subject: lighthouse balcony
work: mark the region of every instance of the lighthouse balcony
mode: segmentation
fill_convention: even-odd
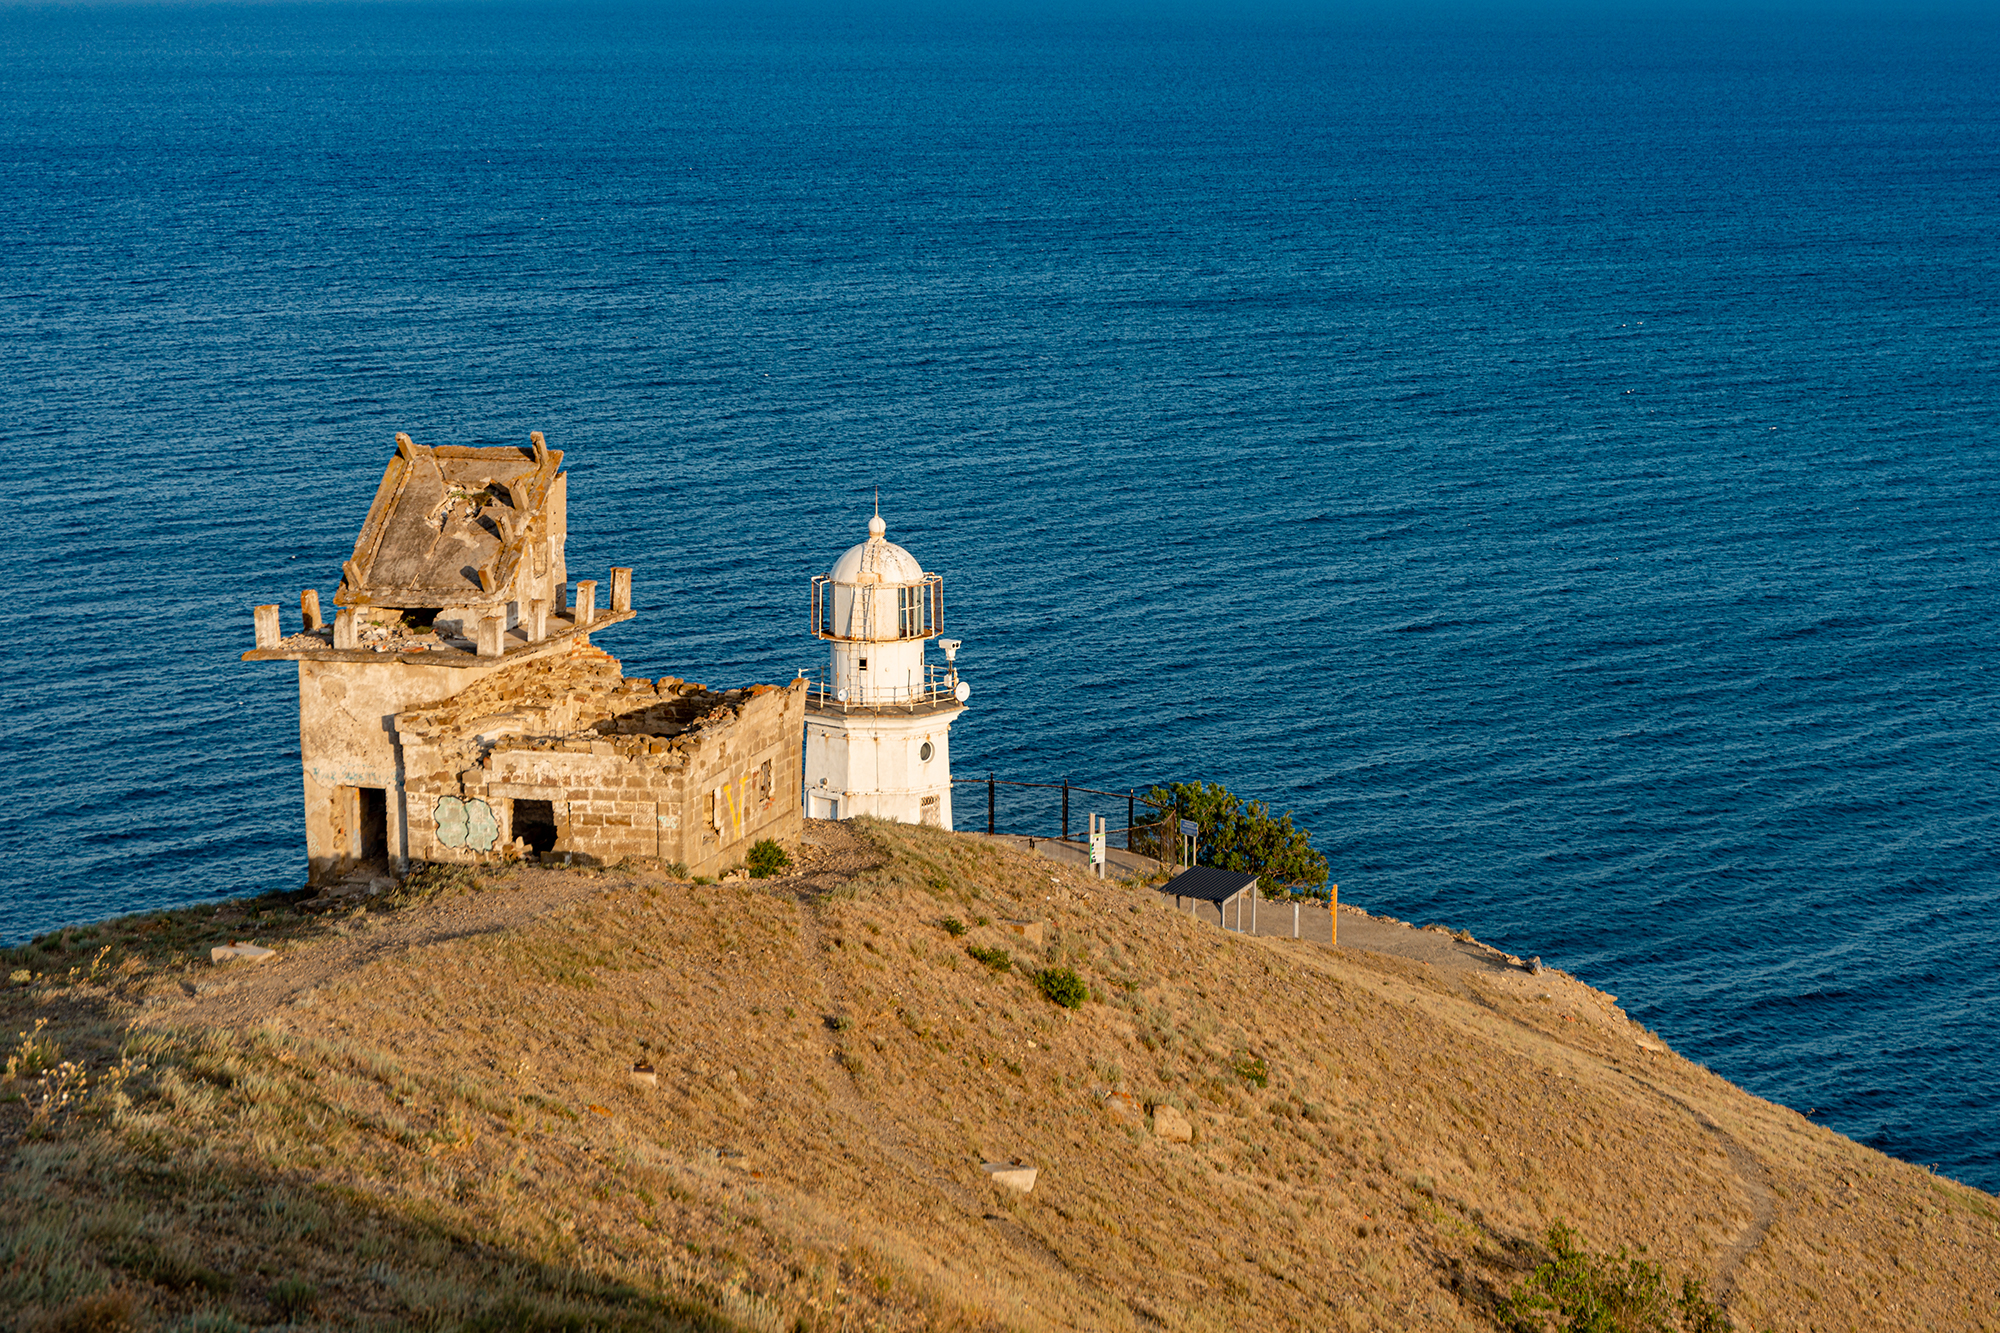
[[[834,715],[869,714],[925,714],[961,711],[969,690],[960,683],[956,670],[927,664],[921,679],[902,682],[871,680],[867,672],[856,672],[840,677],[824,675],[808,679],[807,712]]]

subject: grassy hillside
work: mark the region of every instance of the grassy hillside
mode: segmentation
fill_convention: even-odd
[[[855,822],[811,825],[792,879],[696,886],[643,870],[538,870],[438,881],[398,903],[309,917],[278,897],[73,930],[13,952],[0,1002],[12,1071],[0,1087],[0,1304],[22,1327],[741,1328],[1493,1329],[1553,1222],[1707,1284],[1740,1329],[2000,1329],[2000,1205],[1992,1198],[1863,1148],[1679,1059],[1598,993],[1558,975],[1452,969],[1380,954],[1226,935],[1163,909],[1147,889],[1102,883],[969,836]],[[1165,1142],[1113,1092],[1186,1111],[1194,1141]],[[1074,1012],[1044,997],[1033,970],[1072,968],[1094,993]],[[1042,1172],[1025,1198],[994,1187],[980,1163],[1021,1159]],[[276,961],[211,967],[206,949],[236,938],[276,946]],[[967,947],[1010,954],[1005,971],[976,960]],[[1041,922],[1039,946],[1006,926]]]

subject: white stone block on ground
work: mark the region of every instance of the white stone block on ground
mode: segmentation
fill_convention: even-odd
[[[982,1163],[983,1168],[994,1183],[1002,1187],[1024,1195],[1032,1190],[1038,1178],[1038,1169],[1016,1161],[1009,1163]]]
[[[276,956],[276,951],[252,944],[240,942],[232,942],[228,945],[216,946],[211,949],[211,962],[217,964],[234,961],[262,961]]]

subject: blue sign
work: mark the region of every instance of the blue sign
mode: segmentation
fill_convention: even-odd
[[[1180,822],[1180,830],[1183,835],[1194,836],[1198,834],[1198,825],[1195,821],[1182,819]]]

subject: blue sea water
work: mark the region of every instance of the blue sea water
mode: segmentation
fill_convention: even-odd
[[[633,564],[641,618],[598,636],[635,673],[744,684],[808,667],[807,580],[861,536],[876,487],[893,536],[941,573],[974,704],[953,733],[959,773],[1113,786],[1202,777],[1295,811],[1330,857],[1345,901],[1457,927],[1579,973],[1717,1072],[1882,1149],[2000,1190],[2000,667],[2000,105],[2000,26],[1989,18],[1299,9],[1258,14],[393,5],[0,8],[0,422],[12,503],[0,547],[0,940],[110,914],[297,884],[302,870],[293,673],[243,662],[253,604],[331,591],[399,429],[426,443],[520,443],[533,428],[570,453],[572,574]]]

